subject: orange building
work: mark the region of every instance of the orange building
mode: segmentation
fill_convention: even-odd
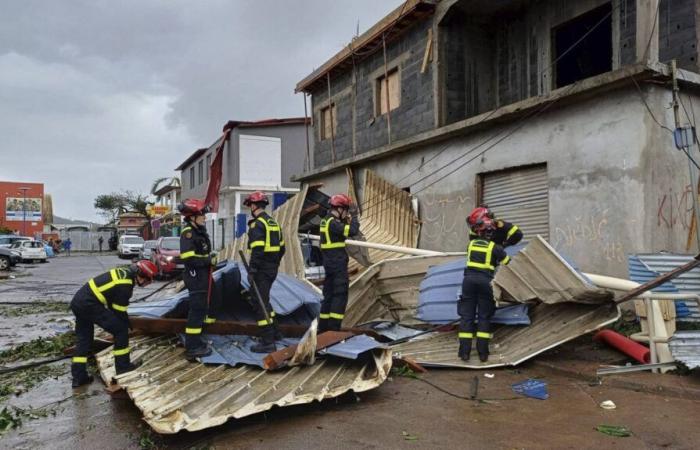
[[[23,235],[32,237],[41,235],[44,230],[43,206],[44,196],[44,187],[43,183],[31,183],[0,181],[0,226]]]

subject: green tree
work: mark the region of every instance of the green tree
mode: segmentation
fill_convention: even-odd
[[[102,194],[97,196],[94,201],[94,206],[105,219],[110,223],[116,223],[119,214],[126,212],[128,208],[127,203],[127,199],[123,193],[116,193],[115,192],[108,194]]]

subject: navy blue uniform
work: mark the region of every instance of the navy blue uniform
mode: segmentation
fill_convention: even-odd
[[[508,222],[500,220],[494,220],[495,229],[490,240],[496,244],[504,248],[510,246],[515,245],[521,241],[523,237],[523,233],[518,226]],[[478,235],[472,231],[470,231],[470,239],[477,239]]]
[[[460,316],[459,336],[460,344],[459,356],[467,360],[471,351],[472,340],[476,332],[477,344],[477,350],[483,361],[489,354],[488,343],[492,336],[490,332],[490,321],[495,311],[495,305],[491,283],[497,266],[501,264],[506,264],[511,260],[501,246],[492,241],[477,237],[469,242],[463,281],[461,298],[458,304],[458,312]],[[474,323],[478,309],[478,324]]]
[[[135,274],[131,269],[116,268],[93,278],[79,289],[72,299],[70,307],[76,317],[75,328],[77,341],[75,353],[72,359],[72,374],[74,380],[84,380],[88,378],[87,367],[87,358],[91,351],[94,337],[94,325],[96,324],[114,336],[113,354],[115,358],[115,369],[120,370],[130,367],[130,354],[128,333],[129,329],[129,322],[127,308],[131,297],[133,293]]]
[[[325,276],[323,287],[323,300],[321,306],[320,323],[319,330],[340,330],[348,299],[349,276],[347,267],[349,259],[346,249],[345,240],[349,237],[357,235],[359,231],[359,223],[356,217],[352,218],[349,224],[342,221],[330,213],[320,223],[320,245],[323,261]]]
[[[184,264],[183,281],[189,293],[189,309],[185,332],[185,350],[192,351],[207,347],[201,337],[203,325],[206,320],[209,324],[215,320],[207,317],[208,311],[208,298],[209,280],[211,268],[211,244],[206,228],[190,224],[182,229],[180,240],[180,258]]]

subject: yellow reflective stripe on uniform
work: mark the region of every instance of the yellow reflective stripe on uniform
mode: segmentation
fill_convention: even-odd
[[[127,306],[124,306],[116,304],[113,303],[112,306],[113,309],[117,311],[123,312],[127,312]]]
[[[510,262],[511,258],[508,256],[506,256],[501,262],[501,264],[506,265]]]
[[[181,230],[181,234],[183,234],[187,232],[187,231],[191,231],[193,229],[190,227],[185,227]]]
[[[519,228],[517,226],[513,225],[508,232],[506,236],[507,240],[509,238],[518,231]]]
[[[459,338],[462,339],[470,339],[474,337],[474,334],[470,332],[459,332]]]
[[[274,321],[270,320],[269,323],[267,319],[265,319],[257,321],[257,325],[260,326],[265,326],[269,325]]]
[[[329,227],[330,223],[333,219],[329,218],[325,218],[321,220],[320,231],[325,238],[325,242],[321,241],[320,248],[323,249],[329,249],[342,248],[346,247],[345,241],[337,242],[332,242],[330,235]],[[346,225],[348,232],[349,236],[349,225]]]
[[[198,254],[193,250],[182,253],[180,256],[180,259],[186,259],[194,257],[206,258],[210,255],[204,254]]]
[[[344,314],[332,313],[330,313],[330,318],[333,319],[341,320],[344,318]]]
[[[266,219],[262,217],[258,217],[256,220],[260,221],[264,225],[265,231],[265,241],[256,241],[250,244],[250,248],[261,246],[264,246],[264,252],[279,252],[284,244],[281,233],[281,229],[279,225],[275,222],[269,223]],[[271,232],[278,232],[279,238],[279,244],[275,246],[272,245],[271,238]]]
[[[202,328],[185,328],[185,333],[188,334],[201,334],[202,330]]]
[[[106,304],[106,300],[105,296],[101,293],[93,279],[90,279],[88,283],[91,290],[95,296],[101,303]]]
[[[114,349],[112,352],[114,356],[120,356],[124,355],[129,354],[130,350],[130,349],[128,346],[127,348],[119,349]]]
[[[275,311],[271,311],[269,315],[270,315],[271,318],[274,318],[276,315]]]
[[[73,357],[72,358],[72,362],[75,363],[79,363],[83,364],[87,363],[87,357],[81,356],[75,356]]]
[[[488,246],[484,247],[478,244],[479,241],[470,241],[468,248],[467,263],[467,267],[472,268],[495,270],[495,266],[491,264],[492,254],[493,249],[495,245],[494,242],[489,242]],[[485,260],[483,263],[471,261],[471,256],[472,252],[485,253]]]
[[[483,332],[477,332],[476,335],[477,338],[488,339],[489,339],[493,336],[492,335],[491,333]]]
[[[264,247],[265,247],[265,242],[263,241],[254,241],[249,244],[249,248]]]
[[[343,234],[345,238],[349,237],[350,231],[350,226],[351,225],[347,224],[344,227],[344,229]]]
[[[328,313],[321,313],[319,317],[321,319],[330,319],[330,314]]]
[[[208,324],[212,324],[216,322],[217,319],[212,317],[207,317],[209,316],[205,317],[204,323]]]

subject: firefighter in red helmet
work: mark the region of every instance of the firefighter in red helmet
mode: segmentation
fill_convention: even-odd
[[[510,246],[515,245],[521,241],[523,237],[523,233],[518,226],[503,220],[495,218],[494,214],[487,206],[482,204],[478,207],[473,209],[467,218],[467,223],[470,228],[470,239],[474,239],[478,236],[475,230],[485,219],[491,220],[494,228],[492,236],[492,241],[504,248]]]
[[[71,301],[70,307],[75,316],[76,349],[72,361],[72,384],[74,388],[92,382],[93,378],[87,373],[87,360],[92,348],[94,336],[94,325],[96,324],[114,336],[113,352],[117,375],[134,370],[138,365],[130,362],[130,355],[128,331],[130,327],[127,308],[133,292],[134,284],[143,287],[151,283],[157,272],[156,266],[150,261],[141,260],[127,268],[116,268],[93,278],[80,288]]]
[[[202,200],[194,199],[187,199],[178,206],[178,210],[184,217],[184,222],[180,238],[180,259],[184,265],[183,280],[189,294],[189,308],[185,331],[185,355],[188,360],[194,360],[209,355],[212,351],[208,344],[201,337],[204,323],[211,323],[216,320],[208,316],[208,301],[209,280],[211,267],[216,265],[216,253],[212,251],[211,242],[206,229],[205,220],[209,208]]]
[[[268,353],[276,351],[275,340],[283,337],[277,327],[275,313],[270,304],[270,291],[277,276],[281,259],[285,253],[285,245],[282,231],[280,225],[264,210],[269,203],[267,196],[263,192],[257,191],[248,195],[242,203],[250,209],[252,218],[248,223],[248,247],[251,252],[249,277],[256,285],[268,314],[263,311],[258,302],[252,302],[260,332],[261,342],[251,347],[252,351],[258,353]]]
[[[320,222],[320,245],[325,275],[323,287],[323,298],[320,315],[319,331],[340,330],[348,299],[349,278],[348,273],[348,264],[349,258],[345,248],[345,239],[357,235],[360,227],[357,215],[349,213],[352,206],[351,198],[344,194],[335,194],[330,199],[330,208],[327,215]]]

